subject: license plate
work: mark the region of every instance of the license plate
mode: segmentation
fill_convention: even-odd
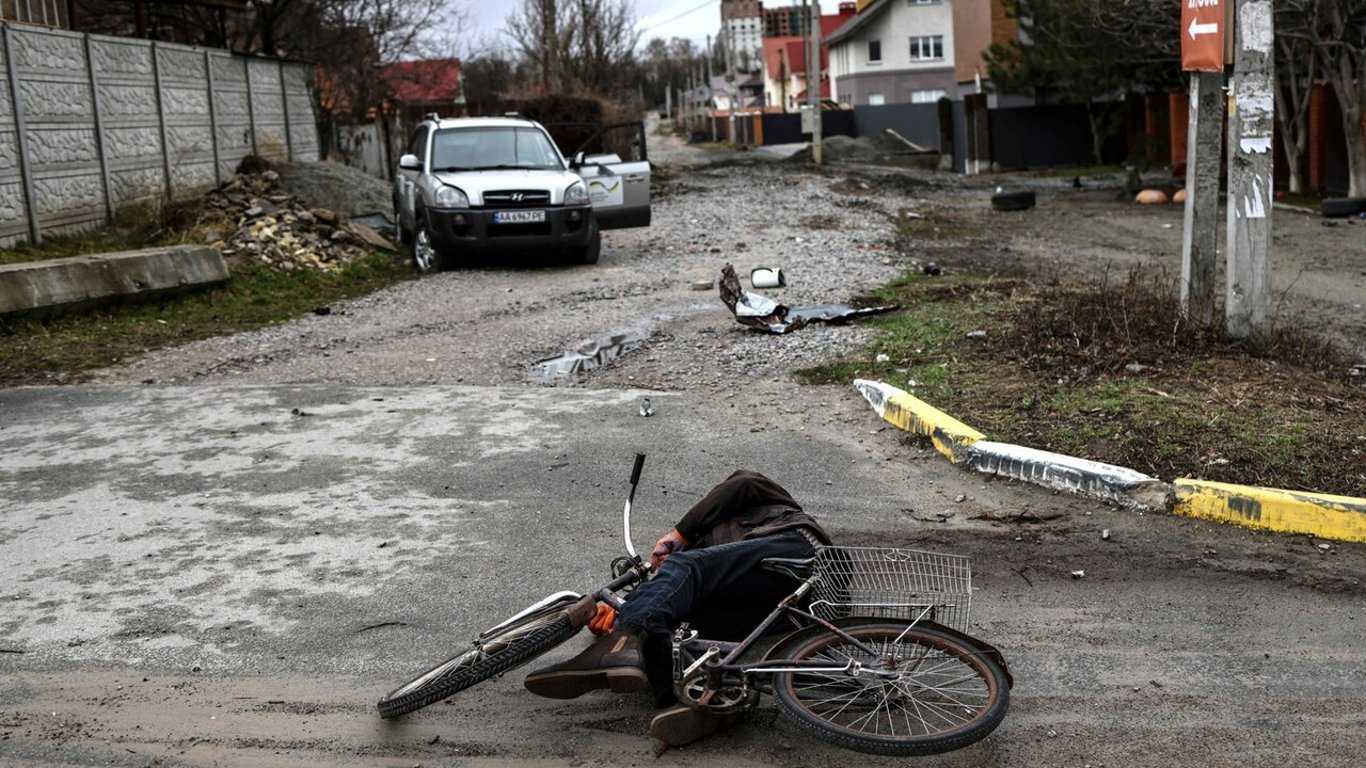
[[[538,223],[546,221],[546,214],[544,210],[527,210],[523,211],[500,211],[494,213],[494,223],[500,224],[511,223]]]

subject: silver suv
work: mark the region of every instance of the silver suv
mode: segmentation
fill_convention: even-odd
[[[650,224],[650,169],[645,157],[644,130],[641,123],[617,124],[598,131],[584,147],[611,131],[626,129],[639,131],[630,144],[632,156],[625,160],[613,153],[589,155],[580,150],[568,162],[543,125],[520,117],[443,119],[431,114],[416,128],[400,161],[394,189],[395,212],[403,239],[412,243],[415,268],[423,273],[444,269],[468,257],[490,257],[512,252],[545,251],[563,253],[576,263],[596,264],[600,253],[600,230],[644,226]]]

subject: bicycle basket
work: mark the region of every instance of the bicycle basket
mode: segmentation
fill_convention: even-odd
[[[811,612],[827,620],[851,616],[905,619],[915,621],[928,619],[964,632],[968,629],[971,597],[970,558],[915,550],[886,548],[817,547],[813,571],[815,577]]]

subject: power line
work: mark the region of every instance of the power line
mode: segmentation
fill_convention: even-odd
[[[716,2],[716,0],[705,0],[704,2],[692,8],[667,19],[643,28],[639,31],[643,32],[665,25],[689,15],[705,8]]]

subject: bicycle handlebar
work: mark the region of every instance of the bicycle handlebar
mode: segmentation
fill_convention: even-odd
[[[623,515],[623,532],[625,547],[630,558],[637,563],[642,562],[633,545],[631,532],[630,517],[632,504],[645,459],[645,453],[636,453],[630,483],[630,490],[625,505]]]

